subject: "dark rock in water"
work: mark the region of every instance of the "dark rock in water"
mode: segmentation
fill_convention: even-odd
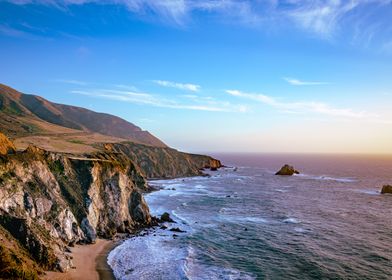
[[[173,238],[175,238],[179,236],[177,234],[173,234]]]
[[[392,185],[385,185],[382,187],[381,194],[388,194],[386,193],[392,194]]]
[[[174,222],[171,218],[169,213],[166,212],[162,214],[161,217],[161,221],[164,222],[168,222],[172,223]]]
[[[213,171],[217,171],[217,167],[211,167],[210,170]]]
[[[165,230],[167,229],[167,226],[163,225],[159,228]]]
[[[178,228],[171,228],[170,231],[175,232],[181,232],[179,233],[186,232]]]
[[[239,169],[236,167],[232,170],[235,172]]]
[[[295,169],[294,167],[287,164],[285,164],[275,175],[291,176],[295,174],[299,174],[300,172],[296,170]]]

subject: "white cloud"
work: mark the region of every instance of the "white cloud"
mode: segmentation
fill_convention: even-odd
[[[55,79],[57,80],[53,80],[56,82],[69,84],[74,85],[84,86],[88,85],[88,83],[83,81],[76,80],[70,79]]]
[[[294,6],[294,8],[286,12],[286,15],[292,19],[303,28],[323,35],[330,36],[335,30],[342,18],[353,10],[359,5],[359,1],[354,0],[352,1],[328,0],[326,1],[301,1],[298,6],[298,1]]]
[[[39,35],[37,35],[33,33],[27,31],[22,28],[18,27],[12,27],[8,25],[2,24],[0,24],[0,35],[4,35],[4,36],[22,39],[25,39],[36,40],[40,38]]]
[[[130,85],[116,84],[117,85],[113,85],[117,88],[124,90],[134,91],[138,91],[138,89],[134,86]]]
[[[161,86],[166,87],[175,88],[177,89],[191,91],[196,92],[200,90],[201,86],[199,85],[188,83],[181,83],[169,81],[161,80],[154,80],[153,82]]]
[[[384,13],[384,17],[378,17],[377,25],[373,24],[375,20],[374,16],[386,10],[392,2],[391,0],[266,0],[262,1],[246,0],[107,0],[103,1],[95,0],[65,0],[61,1],[45,0],[9,0],[7,1],[19,5],[32,4],[51,5],[60,8],[72,5],[81,5],[89,3],[120,5],[124,6],[131,12],[139,14],[144,17],[158,16],[154,19],[170,21],[182,26],[191,20],[193,13],[203,11],[212,14],[218,14],[218,20],[227,22],[247,24],[252,26],[275,27],[279,25],[286,26],[292,22],[302,29],[319,35],[324,38],[330,38],[343,28],[351,29],[353,37],[357,37],[359,29],[361,36],[365,36],[364,40],[371,38],[378,32],[386,31],[389,27],[388,15]],[[9,29],[10,34],[20,35]]]
[[[215,102],[209,101],[203,102],[200,100],[191,102],[185,102],[180,100],[168,99],[161,96],[147,93],[136,92],[124,90],[100,89],[94,90],[73,90],[72,93],[85,95],[89,96],[109,99],[117,101],[126,102],[137,104],[163,108],[178,109],[202,111],[219,112],[247,112],[247,107],[239,104],[234,105],[228,102]]]
[[[262,30],[269,33],[281,28],[285,31],[292,26],[300,30],[326,40],[333,41],[342,39],[349,43],[365,49],[375,50],[391,56],[392,51],[388,41],[392,34],[389,18],[390,7],[392,0],[247,0],[106,0],[102,1],[96,0],[5,0],[16,5],[34,4],[39,5],[49,5],[68,12],[68,6],[94,3],[98,5],[116,5],[125,7],[129,12],[137,14],[139,18],[148,22],[158,22],[184,28],[197,18],[196,14],[202,12],[218,22],[245,26]],[[13,37],[33,38],[44,35],[48,30],[34,31],[21,24],[16,24],[12,26],[0,25],[0,34]],[[55,31],[63,36],[73,36],[60,31]]]
[[[290,84],[295,86],[299,86],[316,85],[326,85],[329,84],[325,82],[313,81],[303,81],[295,78],[285,77],[284,80]]]
[[[335,117],[353,118],[357,119],[370,118],[377,119],[380,117],[378,115],[369,113],[362,111],[358,112],[351,109],[345,108],[336,108],[327,104],[320,102],[282,102],[278,101],[274,98],[263,94],[255,93],[248,93],[242,92],[238,90],[228,90],[225,92],[233,96],[240,97],[256,101],[268,105],[277,109],[283,112],[288,110],[290,113],[299,112],[308,112],[322,114]]]

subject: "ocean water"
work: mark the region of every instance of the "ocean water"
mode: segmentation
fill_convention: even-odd
[[[163,190],[146,195],[146,199],[154,216],[167,211],[177,223],[167,224],[168,228],[178,227],[187,232],[179,233],[159,229],[145,236],[135,237],[126,241],[110,253],[108,261],[118,279],[314,279],[392,279],[392,195],[380,195],[380,189],[383,184],[392,183],[392,157],[297,155],[215,155],[227,165],[239,167],[236,172],[231,167],[210,173],[211,177],[197,177],[171,180],[151,181],[152,185],[159,186]],[[285,163],[292,164],[302,172],[299,176],[286,177],[274,176],[275,172]]]

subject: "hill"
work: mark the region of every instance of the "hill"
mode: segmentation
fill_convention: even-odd
[[[147,131],[142,130],[141,128],[125,120],[113,115],[102,113],[98,113],[84,108],[54,103],[35,95],[24,94],[3,84],[0,84],[0,129],[10,137],[15,138],[34,135],[73,134],[77,133],[79,136],[84,134],[89,135],[96,133],[116,138],[116,142],[119,138],[137,143],[160,147],[167,147],[164,143]]]
[[[220,167],[220,162],[208,156],[183,153],[167,146],[160,140],[146,131],[118,117],[107,114],[94,112],[83,108],[53,103],[39,96],[24,94],[0,83],[0,131],[12,139],[17,150],[22,151],[32,145],[51,152],[82,155],[106,151],[108,147],[115,152],[123,154],[139,166],[142,174],[147,178],[169,178],[201,175],[201,168]]]

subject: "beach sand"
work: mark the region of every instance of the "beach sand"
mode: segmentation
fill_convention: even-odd
[[[76,269],[71,269],[68,273],[52,272],[47,272],[44,279],[57,280],[99,280],[97,279],[111,280],[115,279],[111,269],[107,263],[107,255],[117,244],[117,242],[108,240],[98,239],[95,244],[85,245],[78,245],[72,248],[73,263]]]

